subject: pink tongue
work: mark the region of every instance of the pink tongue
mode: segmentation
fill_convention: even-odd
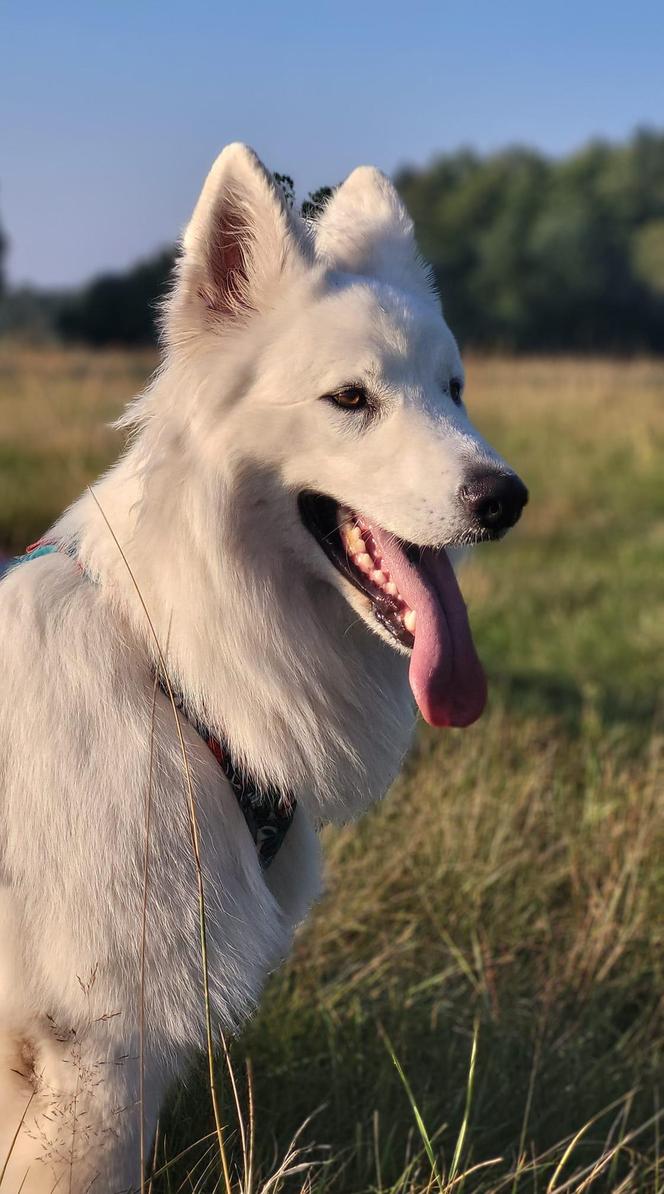
[[[418,565],[411,563],[397,540],[372,528],[384,562],[405,601],[417,616],[415,638],[409,673],[410,685],[422,715],[430,725],[463,727],[472,724],[483,712],[487,695],[486,678],[474,646],[465,605],[449,558],[444,550],[423,549]]]

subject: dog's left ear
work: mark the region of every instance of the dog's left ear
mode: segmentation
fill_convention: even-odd
[[[379,279],[430,298],[435,294],[431,271],[420,256],[415,239],[412,220],[392,182],[378,168],[363,166],[353,171],[328,202],[315,226],[316,254],[331,267],[347,272]]]
[[[305,261],[305,239],[303,229],[286,204],[282,192],[254,152],[242,143],[228,145],[221,153],[211,169],[183,237],[174,290],[166,307],[165,328],[167,339],[188,339],[205,330],[218,330],[247,320],[252,314],[269,307],[272,295],[286,272],[303,268]]]

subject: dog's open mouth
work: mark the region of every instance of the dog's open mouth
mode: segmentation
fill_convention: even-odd
[[[337,568],[352,584],[369,598],[376,618],[395,639],[406,648],[413,649],[417,613],[410,608],[391,575],[370,527],[360,516],[330,498],[306,492],[300,499],[300,508],[304,522],[318,540],[324,551]],[[419,549],[403,544],[403,550],[415,554]]]
[[[423,717],[434,726],[467,726],[481,715],[486,701],[486,680],[472,640],[465,605],[451,564],[445,550],[408,544],[327,496],[306,492],[298,498],[302,519],[338,571],[369,600],[374,617],[399,645],[411,650],[410,685]]]

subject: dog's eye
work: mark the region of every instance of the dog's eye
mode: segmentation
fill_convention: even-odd
[[[456,405],[460,406],[462,401],[463,384],[459,378],[451,378],[449,385],[449,391],[451,399]]]
[[[360,386],[349,386],[341,390],[327,396],[335,404],[345,409],[352,410],[365,409],[368,404],[368,398],[364,389]]]

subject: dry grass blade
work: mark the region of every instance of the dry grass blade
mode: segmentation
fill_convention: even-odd
[[[185,1176],[174,1194],[195,1194],[216,1166],[217,1158],[216,1146],[214,1141],[198,1159]],[[196,1169],[200,1169],[200,1173],[196,1176]],[[218,1183],[214,1183],[216,1188]]]
[[[216,1137],[216,1130],[215,1130],[189,1144],[184,1148],[179,1151],[172,1157],[164,1162],[151,1173],[150,1181],[164,1177],[170,1178],[171,1170],[181,1161],[210,1140],[215,1147]],[[167,1142],[164,1138],[164,1144]]]
[[[139,1020],[139,1093],[140,1113],[139,1136],[140,1172],[140,1187],[141,1194],[145,1191],[146,1159],[144,1099],[145,1093],[145,967],[147,932],[147,912],[149,869],[149,854],[154,758],[154,728],[157,688],[157,675],[155,674],[153,686],[150,726],[150,742],[148,786],[146,797],[144,862],[140,963]]]
[[[574,1194],[579,1194],[589,1188],[592,1184],[614,1160],[619,1153],[646,1131],[657,1123],[664,1112],[659,1112],[638,1127],[628,1133],[615,1145],[591,1165],[584,1168],[581,1172],[574,1175],[565,1182],[556,1188],[556,1194],[563,1194],[574,1189]],[[551,1186],[546,1188],[548,1194]],[[591,1122],[596,1122],[598,1116]],[[575,1142],[580,1137],[578,1133]],[[557,1172],[561,1171],[559,1166]],[[582,1131],[586,1130],[589,1124]]]
[[[453,1180],[447,1180],[445,1187],[445,1194],[449,1194],[456,1187],[465,1182],[467,1178],[486,1169],[494,1167],[502,1162],[503,1157],[496,1157],[476,1164],[456,1175]]]
[[[568,1161],[577,1145],[586,1135],[590,1128],[617,1107],[622,1107],[633,1096],[631,1091],[599,1111],[589,1120],[568,1140],[546,1188],[546,1194],[559,1194],[569,1186],[571,1182],[577,1180],[593,1168],[593,1164],[586,1168],[580,1173],[567,1180],[559,1186],[556,1186],[557,1179]],[[613,1156],[613,1149],[609,1155]]]
[[[19,1121],[11,1141],[9,1149],[3,1163],[2,1169],[0,1171],[0,1185],[1,1187],[6,1173],[17,1142],[19,1134],[24,1123],[28,1111],[35,1097],[36,1092],[33,1090],[27,1102]]]
[[[153,1176],[156,1170],[159,1144],[160,1130],[160,1120],[158,1120],[156,1126],[152,1152],[151,1169],[146,1194],[153,1194]]]
[[[236,1080],[226,1040],[224,1034],[220,1032],[220,1040],[233,1095],[240,1135],[243,1164],[243,1185],[242,1194],[251,1194],[249,1162],[249,1153],[247,1141],[247,1133],[245,1128],[243,1112]]]
[[[276,1194],[285,1178],[302,1173],[310,1174],[313,1168],[322,1164],[322,1161],[314,1159],[300,1160],[308,1151],[312,1151],[312,1146],[298,1147],[298,1141],[309,1125],[322,1108],[318,1108],[306,1118],[294,1134],[287,1149],[283,1159],[277,1169],[260,1188],[259,1194]]]
[[[512,1187],[512,1194],[516,1194],[525,1154],[525,1145],[532,1104],[539,1061],[543,1029],[541,1025],[536,1038],[529,1078],[519,1142],[517,1162]]]
[[[255,1111],[253,1081],[253,1075],[250,1058],[247,1058],[246,1065],[247,1087],[248,1117],[248,1158],[247,1171],[245,1175],[245,1181],[249,1191],[253,1191],[254,1152],[255,1140]]]

